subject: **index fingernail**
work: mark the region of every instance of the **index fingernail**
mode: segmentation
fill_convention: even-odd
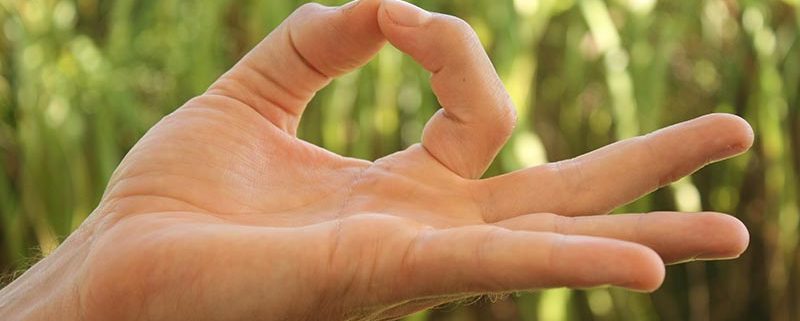
[[[430,13],[414,5],[404,1],[398,0],[384,0],[384,6],[390,20],[397,24],[402,26],[413,27],[420,26],[430,17]]]

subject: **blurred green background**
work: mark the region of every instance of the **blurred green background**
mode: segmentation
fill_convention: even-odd
[[[415,2],[422,7],[463,17],[475,27],[516,103],[520,117],[519,128],[487,175],[574,156],[609,143],[710,112],[732,112],[747,118],[755,128],[757,140],[751,153],[707,168],[620,210],[625,212],[658,210],[712,210],[733,213],[747,224],[752,236],[749,250],[737,261],[697,262],[669,267],[664,287],[650,295],[605,288],[582,291],[559,289],[442,307],[412,316],[417,320],[800,320],[800,273],[798,187],[800,157],[800,0],[428,0]],[[23,269],[41,253],[45,255],[90,213],[104,190],[104,184],[122,156],[150,126],[191,97],[203,92],[210,83],[286,17],[301,1],[255,0],[181,1],[177,0],[0,0],[0,268],[7,272]],[[417,142],[426,119],[438,108],[427,83],[428,75],[397,51],[387,47],[369,65],[338,80],[314,99],[299,130],[301,137],[344,155],[374,159]]]

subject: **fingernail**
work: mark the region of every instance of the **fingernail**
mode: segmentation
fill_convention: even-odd
[[[430,13],[412,4],[399,0],[386,0],[384,3],[385,9],[390,19],[397,24],[402,26],[413,27],[420,26],[430,17]]]
[[[358,5],[360,2],[360,0],[353,0],[339,7],[340,10],[347,10]]]
[[[697,261],[720,260],[727,260],[736,259],[740,257],[740,255],[739,254],[735,254],[727,253],[722,254],[706,253],[707,254],[702,254],[698,255],[691,260],[693,261]]]

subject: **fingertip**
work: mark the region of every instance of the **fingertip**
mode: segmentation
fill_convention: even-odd
[[[378,9],[382,0],[354,0],[347,3],[336,8],[339,13],[348,18],[357,17],[362,15],[366,17],[372,17],[372,20],[376,22],[375,16],[377,18]]]
[[[749,232],[746,226],[738,219],[730,215],[715,213],[707,213],[714,220],[709,222],[710,225],[714,226],[716,231],[718,231],[717,235],[713,241],[713,248],[709,252],[698,255],[696,259],[705,260],[713,260],[737,258],[746,250],[749,245]]]
[[[716,113],[704,116],[712,120],[714,126],[719,127],[726,139],[725,143],[727,148],[720,157],[727,157],[740,154],[748,150],[753,145],[754,139],[754,132],[750,124],[744,119],[737,115],[725,113]]]
[[[664,281],[666,272],[665,265],[660,256],[652,248],[637,244],[630,244],[635,248],[629,259],[629,276],[626,281],[615,285],[639,292],[652,292],[658,289]]]
[[[663,283],[665,279],[666,273],[666,269],[665,265],[661,259],[656,255],[656,260],[651,261],[651,267],[652,275],[649,277],[644,279],[642,283],[641,282],[642,287],[635,290],[641,290],[645,292],[650,293],[658,290]]]
[[[732,230],[734,231],[732,241],[733,246],[731,247],[733,251],[731,253],[738,257],[743,253],[744,253],[749,246],[749,231],[743,222],[736,218],[732,216],[726,216],[729,217],[732,225]]]
[[[377,12],[377,23],[381,32],[388,41],[397,47],[396,40],[402,33],[399,27],[390,16],[388,12],[387,6],[387,2],[392,0],[380,0],[379,5]]]
[[[665,276],[665,266],[659,255],[653,250],[646,246],[631,242],[592,236],[570,236],[563,238],[561,246],[561,252],[563,256],[558,260],[562,266],[558,266],[557,270],[568,271],[569,279],[564,283],[571,287],[579,287],[596,286],[604,284],[627,288],[635,291],[652,292],[661,286]],[[591,263],[584,266],[578,266],[577,262]]]
[[[377,12],[377,20],[380,30],[385,36],[390,29],[392,24],[393,24],[392,20],[388,16],[388,14],[386,9],[385,0],[381,0]]]

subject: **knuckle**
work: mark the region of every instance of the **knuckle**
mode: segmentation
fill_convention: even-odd
[[[630,155],[635,164],[649,165],[662,163],[665,156],[653,142],[655,136],[652,133],[642,136],[631,138],[631,143],[640,148],[635,148]],[[657,188],[665,186],[680,179],[683,175],[680,174],[687,169],[677,166],[654,166],[657,170],[656,175],[652,175],[654,180],[651,184],[650,188]]]
[[[553,187],[557,194],[562,195],[559,199],[557,206],[563,213],[571,213],[576,205],[584,202],[592,196],[590,188],[592,182],[587,182],[582,169],[582,163],[574,158],[542,165],[541,169],[547,176],[551,178],[554,185]]]
[[[503,133],[507,136],[510,136],[516,126],[518,120],[516,110],[512,103],[508,102],[500,105],[500,115],[501,113],[499,124]]]
[[[442,15],[442,20],[453,30],[466,34],[475,34],[474,30],[469,23],[461,18],[455,16],[449,15]]]
[[[538,214],[545,223],[545,231],[546,231],[558,234],[566,234],[566,227],[569,223],[567,217],[552,213],[542,213]]]
[[[484,231],[483,240],[474,248],[474,267],[480,271],[491,271],[495,269],[496,262],[493,255],[497,250],[496,244],[498,239],[501,239],[509,234],[509,230],[498,227],[491,227]],[[498,291],[507,288],[509,284],[500,277],[499,273],[486,273],[485,277],[480,280],[478,286],[484,290],[493,291]]]
[[[319,3],[314,2],[310,2],[304,4],[299,7],[293,12],[291,16],[295,18],[300,17],[308,17],[323,11],[329,8]]]
[[[448,38],[452,39],[465,45],[474,45],[480,43],[476,33],[469,23],[462,19],[451,15],[438,15],[434,21],[443,32],[449,36]]]
[[[655,136],[651,133],[646,135],[631,138],[632,143],[639,147],[636,149],[635,160],[642,163],[651,163],[655,160],[659,160],[663,158],[663,156],[659,148],[654,143]]]
[[[564,249],[568,240],[566,235],[562,234],[556,234],[549,247],[549,253],[546,258],[546,261],[542,265],[544,269],[544,274],[551,276],[551,283],[555,285],[563,285],[566,281],[563,275],[564,267],[562,257]]]

